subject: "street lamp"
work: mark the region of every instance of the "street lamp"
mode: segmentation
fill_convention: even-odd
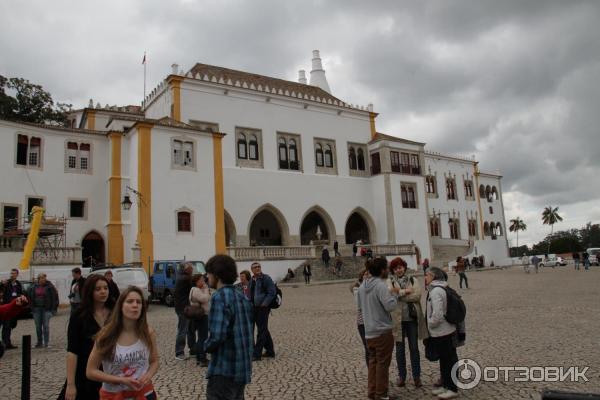
[[[121,203],[123,210],[127,211],[131,209],[132,204],[133,204],[128,193],[131,192],[137,196],[138,202],[139,203],[143,205],[144,203],[142,194],[129,186],[126,186],[126,193],[122,202]]]

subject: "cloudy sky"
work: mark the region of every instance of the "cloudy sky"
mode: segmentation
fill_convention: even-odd
[[[506,221],[519,215],[528,225],[528,230],[520,235],[520,242],[532,243],[543,238],[549,229],[540,223],[540,211],[547,205],[559,206],[564,219],[555,229],[580,227],[588,221],[600,222],[600,1],[501,0],[377,1],[232,1],[155,0],[51,1],[8,0],[0,2],[0,75],[22,77],[43,85],[58,100],[84,107],[91,98],[103,104],[139,104],[143,91],[142,53],[148,52],[148,87],[152,87],[169,73],[171,64],[177,61],[186,72],[197,61],[295,81],[298,69],[310,70],[311,50],[320,49],[332,93],[350,104],[375,104],[378,131],[428,143],[428,149],[459,155],[476,155],[483,171],[502,172]]]

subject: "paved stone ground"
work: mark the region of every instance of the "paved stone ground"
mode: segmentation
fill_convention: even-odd
[[[549,366],[589,366],[588,383],[482,383],[474,389],[462,392],[462,397],[472,399],[498,399],[539,398],[540,389],[547,388],[600,393],[600,268],[577,272],[567,267],[552,269],[547,268],[539,274],[524,274],[521,268],[514,267],[510,269],[468,273],[471,289],[461,291],[468,306],[468,341],[466,346],[459,349],[459,357],[470,357],[484,366],[500,365]],[[356,328],[353,301],[347,284],[284,287],[284,306],[272,314],[271,329],[276,345],[277,359],[267,359],[255,364],[252,384],[247,387],[246,399],[366,399],[366,370]],[[193,359],[178,363],[174,359],[175,316],[172,309],[156,305],[151,307],[149,320],[158,331],[161,351],[161,366],[155,382],[159,398],[202,399],[205,391],[204,369],[196,367]],[[64,311],[51,320],[52,348],[48,350],[32,350],[32,399],[55,399],[64,378],[67,315]],[[0,399],[18,399],[20,391],[20,350],[12,350],[0,361]],[[430,399],[431,382],[438,376],[438,365],[422,360],[424,388],[416,389],[409,384],[405,389],[392,386],[391,393],[405,398]],[[12,337],[34,332],[33,320],[20,322]],[[457,277],[450,276],[451,286],[458,287]],[[394,360],[390,374],[395,377],[396,372]]]

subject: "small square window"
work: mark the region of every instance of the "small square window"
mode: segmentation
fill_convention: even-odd
[[[27,214],[30,214],[33,207],[35,206],[44,207],[44,200],[43,198],[29,197],[27,200]]]
[[[177,213],[178,232],[191,232],[191,212],[181,211]]]
[[[85,218],[85,200],[70,200],[69,214],[70,218]]]

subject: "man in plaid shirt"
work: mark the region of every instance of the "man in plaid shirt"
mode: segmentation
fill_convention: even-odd
[[[238,276],[236,263],[231,257],[224,255],[215,255],[205,264],[210,287],[218,289],[211,298],[209,318],[209,336],[204,345],[207,353],[211,353],[210,362],[207,373],[207,400],[228,399],[244,399],[244,393],[245,385],[251,382],[253,345],[253,310],[251,304],[242,293],[236,290],[233,285]]]

